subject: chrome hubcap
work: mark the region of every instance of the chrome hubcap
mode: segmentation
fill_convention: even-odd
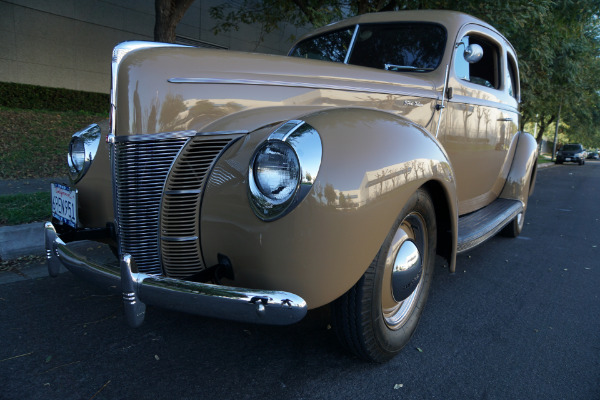
[[[412,240],[408,239],[401,246],[397,254],[392,271],[392,295],[395,301],[399,302],[404,300],[410,296],[419,282],[422,271],[421,257],[419,253],[418,249]]]
[[[427,235],[425,222],[420,214],[413,212],[403,220],[395,234],[386,257],[382,288],[382,312],[385,323],[391,329],[399,329],[406,321],[416,304],[423,285],[423,279],[422,266],[426,263],[427,245],[426,239]]]

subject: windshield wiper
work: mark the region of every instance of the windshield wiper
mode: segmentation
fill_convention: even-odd
[[[399,72],[406,71],[432,71],[435,69],[433,68],[418,67],[412,66],[406,66],[391,64],[387,64],[387,62],[384,66],[385,70],[387,70]]]

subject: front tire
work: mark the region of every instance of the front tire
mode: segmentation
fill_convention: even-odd
[[[437,235],[434,206],[429,195],[424,189],[419,189],[409,200],[398,217],[375,258],[359,281],[346,293],[332,304],[332,325],[342,345],[361,358],[369,361],[384,362],[394,357],[408,342],[415,331],[426,302],[433,274],[435,260]]]

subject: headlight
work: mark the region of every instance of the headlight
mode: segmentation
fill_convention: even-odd
[[[69,145],[68,163],[71,180],[75,183],[81,179],[86,173],[95,157],[100,140],[101,134],[100,128],[97,124],[93,124],[74,134]]]
[[[280,141],[267,142],[257,151],[253,165],[253,174],[257,188],[265,196],[275,205],[284,203],[292,197],[299,185],[300,171],[299,161],[294,151],[287,143]]]
[[[83,170],[85,165],[85,156],[86,158],[85,149],[85,145],[83,140],[79,137],[73,137],[70,143],[69,154],[69,165],[73,173],[77,174]]]
[[[293,120],[282,125],[269,136],[268,140],[258,147],[251,161],[249,168],[249,199],[253,210],[258,217],[266,221],[272,221],[291,211],[309,192],[320,168],[322,149],[320,137],[316,130],[303,121]]]
[[[573,156],[577,158],[584,156],[583,155],[583,153],[577,153]]]

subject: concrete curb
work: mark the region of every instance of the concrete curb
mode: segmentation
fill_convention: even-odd
[[[9,260],[28,255],[38,255],[42,256],[45,254],[44,231],[44,223],[40,222],[33,223],[14,226],[6,226],[0,227],[0,260]]]
[[[548,168],[549,167],[553,167],[557,165],[553,162],[547,162],[549,163],[538,164],[537,168],[540,169]]]

